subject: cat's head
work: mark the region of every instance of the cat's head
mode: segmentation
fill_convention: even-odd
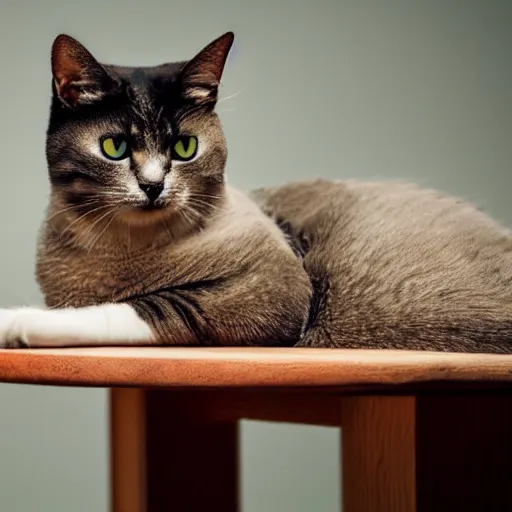
[[[47,139],[47,157],[52,193],[53,215],[62,215],[68,223],[94,235],[99,230],[105,230],[108,223],[138,226],[164,222],[170,231],[180,232],[199,226],[212,214],[223,199],[227,150],[223,132],[214,110],[223,69],[234,38],[233,33],[227,33],[210,44],[189,61],[165,64],[159,66],[131,68],[100,64],[85,47],[67,35],[57,36],[52,49],[53,96]]]

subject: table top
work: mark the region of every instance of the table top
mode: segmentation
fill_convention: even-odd
[[[97,387],[233,387],[237,388],[264,387],[320,387],[324,388],[371,387],[399,387],[403,385],[437,383],[488,383],[492,385],[512,385],[512,355],[457,354],[409,351],[278,348],[188,348],[163,347],[106,348],[0,350],[0,382]]]

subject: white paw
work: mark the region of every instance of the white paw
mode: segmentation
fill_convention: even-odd
[[[24,323],[29,316],[30,316],[31,308],[17,308],[15,309],[0,309],[0,349],[7,348],[24,348],[29,346],[25,334]]]

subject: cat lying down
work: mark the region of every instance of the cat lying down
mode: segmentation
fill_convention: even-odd
[[[227,185],[224,172],[227,156],[226,142],[214,108],[225,61],[234,40],[229,32],[207,46],[193,60],[146,68],[131,68],[102,65],[78,42],[64,34],[55,40],[52,51],[53,95],[47,139],[47,157],[51,187],[50,202],[38,245],[37,276],[48,309],[25,308],[0,310],[0,347],[43,347],[117,345],[243,345],[410,349],[510,353],[512,345],[512,234],[468,203],[408,184],[314,181],[258,190],[247,195]]]

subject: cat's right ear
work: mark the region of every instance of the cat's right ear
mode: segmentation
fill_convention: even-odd
[[[87,49],[72,37],[62,34],[55,39],[52,48],[51,62],[56,94],[67,107],[76,107],[82,104],[89,104],[100,100],[113,85],[113,81],[101,64],[97,61]]]

